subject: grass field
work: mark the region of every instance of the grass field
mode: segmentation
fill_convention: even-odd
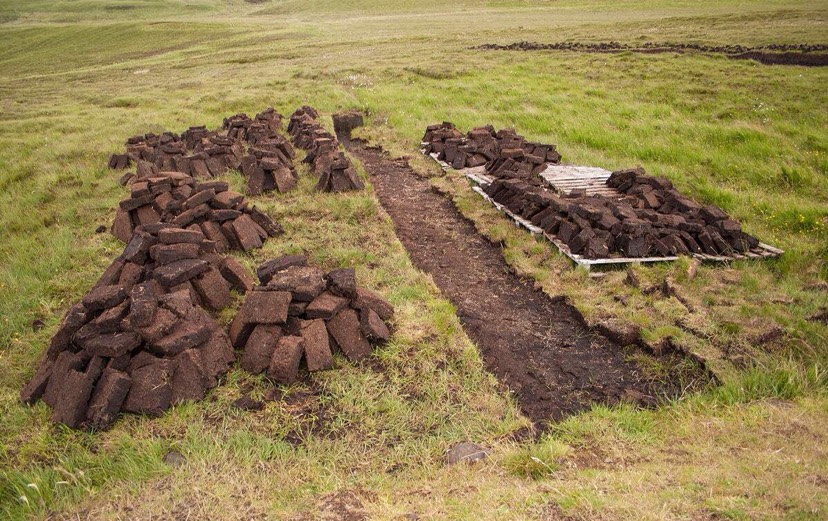
[[[415,513],[422,519],[823,519],[828,517],[828,326],[810,318],[828,308],[828,72],[822,68],[770,66],[713,55],[469,51],[481,43],[584,41],[679,42],[721,44],[828,43],[828,1],[652,1],[308,1],[130,0],[0,1],[0,481],[0,518],[185,519],[322,518],[343,507],[383,520]],[[22,407],[17,394],[32,373],[63,312],[84,293],[123,246],[94,228],[111,222],[123,192],[105,161],[130,135],[221,123],[222,116],[274,106],[285,115],[306,102],[329,114],[342,108],[368,111],[368,125],[360,134],[395,154],[404,154],[488,236],[502,242],[508,262],[553,295],[566,295],[591,323],[636,324],[653,347],[666,340],[705,361],[720,383],[650,410],[600,406],[557,424],[535,442],[514,435],[530,424],[483,366],[480,354],[431,280],[413,267],[371,189],[351,195],[317,194],[305,169],[298,191],[256,198],[287,230],[283,237],[240,259],[250,267],[281,253],[305,252],[322,267],[355,265],[360,284],[383,291],[397,307],[393,340],[363,369],[337,358],[337,369],[286,389],[287,398],[252,414],[229,406],[244,391],[261,398],[271,385],[236,369],[203,402],[179,406],[158,420],[127,416],[106,433],[81,433],[50,424],[47,406]],[[781,260],[702,267],[690,278],[687,262],[635,269],[643,288],[627,286],[623,270],[593,280],[550,248],[522,233],[482,202],[456,172],[444,176],[415,151],[425,125],[447,120],[464,129],[488,123],[557,145],[568,162],[617,168],[641,165],[702,201],[719,204],[761,240],[787,250]],[[491,447],[491,457],[479,466],[445,467],[441,454],[453,444],[467,439]],[[670,277],[685,302],[641,290]],[[184,455],[185,464],[173,468],[161,460],[170,449]],[[655,379],[665,374],[656,358],[641,359]]]

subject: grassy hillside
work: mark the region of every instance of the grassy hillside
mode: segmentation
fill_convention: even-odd
[[[14,518],[83,515],[93,518],[244,518],[319,515],[335,504],[357,505],[372,517],[468,518],[685,519],[825,518],[828,514],[826,324],[810,319],[828,306],[828,71],[818,68],[768,66],[711,55],[469,51],[471,45],[517,41],[667,41],[719,44],[828,43],[828,2],[748,2],[386,2],[157,0],[0,1],[0,471],[0,512]],[[305,102],[327,113],[351,107],[370,113],[364,135],[396,154],[407,154],[424,176],[439,172],[415,153],[424,125],[449,119],[463,129],[489,122],[559,146],[566,161],[614,168],[641,165],[702,201],[714,202],[743,222],[746,231],[788,251],[779,261],[701,267],[691,279],[687,263],[635,269],[645,288],[670,276],[689,305],[626,285],[623,270],[593,280],[548,247],[525,236],[481,202],[455,173],[433,180],[486,235],[503,242],[506,260],[553,295],[567,295],[591,322],[634,323],[653,346],[666,339],[706,360],[723,384],[651,410],[599,407],[553,426],[540,440],[520,440],[528,421],[482,366],[481,356],[430,279],[413,268],[371,190],[351,195],[318,195],[306,170],[297,192],[257,198],[288,232],[255,254],[238,256],[249,267],[280,253],[307,252],[321,267],[356,265],[360,283],[383,291],[399,307],[394,338],[365,369],[337,359],[338,370],[287,389],[285,398],[257,413],[237,412],[230,405],[244,390],[263,398],[271,385],[236,370],[204,402],[178,407],[157,421],[129,416],[105,434],[76,433],[49,423],[46,406],[22,407],[16,399],[66,308],[84,294],[121,246],[94,228],[110,222],[123,191],[104,161],[132,134],[219,125],[223,116],[273,106],[286,115]],[[479,467],[444,467],[441,453],[463,439],[491,446],[492,456]],[[185,456],[185,465],[171,468],[161,459],[171,449]],[[663,377],[663,368],[647,358],[653,378]]]

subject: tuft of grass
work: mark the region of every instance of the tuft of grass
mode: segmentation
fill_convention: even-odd
[[[570,447],[554,439],[547,439],[542,442],[515,450],[504,459],[503,466],[509,472],[515,475],[536,480],[542,479],[552,475],[559,469],[561,460],[570,453]]]

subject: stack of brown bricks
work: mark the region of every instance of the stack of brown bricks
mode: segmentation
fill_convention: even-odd
[[[724,255],[747,251],[758,246],[759,242],[756,238],[742,231],[740,224],[715,205],[702,206],[678,192],[667,179],[646,175],[642,169],[615,171],[606,183],[625,195],[619,199],[596,194],[591,196],[575,191],[564,197],[519,178],[498,178],[486,188],[486,192],[492,199],[566,244],[572,253],[591,258],[668,256],[693,254]]]
[[[318,112],[311,107],[305,106],[296,111],[291,115],[288,131],[293,138],[294,144],[307,152],[304,162],[310,164],[312,169],[319,177],[316,189],[325,192],[340,192],[364,189],[364,184],[357,174],[350,161],[339,148],[339,143],[336,138],[326,130],[318,121]]]
[[[22,402],[31,404],[42,398],[52,409],[52,420],[75,428],[86,427],[104,429],[110,427],[121,411],[157,415],[176,403],[186,400],[200,400],[229,368],[235,358],[228,336],[203,308],[220,310],[232,303],[231,288],[244,292],[252,288],[252,278],[235,259],[215,254],[215,244],[197,229],[186,229],[165,222],[138,226],[121,255],[110,265],[96,284],[65,316],[34,377],[21,392]]]
[[[544,171],[547,165],[560,163],[561,157],[554,146],[530,142],[513,130],[507,129],[496,131],[491,125],[476,128],[464,135],[449,121],[441,124],[428,126],[422,139],[425,153],[436,153],[439,160],[444,161],[456,169],[479,167],[485,165],[486,172],[497,177],[505,177],[529,179],[536,184],[541,184],[537,175]]]
[[[230,327],[229,334],[233,346],[244,350],[240,363],[242,368],[254,374],[265,373],[277,382],[289,384],[297,379],[302,361],[309,372],[333,368],[333,353],[339,351],[352,361],[360,360],[372,353],[372,344],[383,343],[389,339],[389,331],[385,322],[394,314],[393,306],[375,292],[357,287],[353,268],[337,269],[326,273],[318,268],[308,266],[306,258],[297,254],[275,258],[261,265],[257,271],[261,284],[248,294]]]
[[[130,197],[120,202],[111,231],[117,238],[128,243],[137,227],[165,223],[199,231],[215,244],[215,250],[220,253],[233,249],[248,251],[262,246],[264,240],[282,233],[282,228],[263,212],[248,203],[243,195],[230,190],[227,182],[218,180],[199,182],[192,176],[176,171],[159,171],[154,164],[139,159],[136,175],[123,179],[130,190]]]

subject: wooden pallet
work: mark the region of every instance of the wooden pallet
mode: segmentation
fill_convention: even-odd
[[[570,165],[549,165],[546,170],[539,175],[548,185],[563,195],[568,195],[572,190],[579,189],[585,190],[587,195],[599,194],[608,197],[619,198],[623,195],[615,189],[606,185],[606,181],[612,173],[604,168]]]
[[[521,216],[515,214],[504,206],[494,201],[484,190],[493,180],[492,176],[486,175],[484,167],[459,169],[459,171],[476,184],[472,189],[514,221],[516,225],[527,230],[533,235],[542,235],[556,246],[560,252],[577,264],[589,269],[594,266],[604,266],[640,263],[667,262],[677,260],[679,256],[648,257],[640,258],[617,257],[598,259],[589,259],[571,252],[570,248],[556,237],[547,233]],[[565,165],[551,165],[541,175],[552,187],[564,193],[569,193],[564,189],[585,188],[588,194],[598,193],[612,197],[621,197],[620,193],[604,184],[611,172],[600,168]],[[730,262],[737,260],[774,258],[782,255],[785,251],[760,242],[758,247],[742,253],[736,253],[726,256],[710,255],[701,253],[691,254],[695,258],[710,262]],[[429,154],[433,159],[439,163],[444,170],[451,169],[450,165],[437,159],[437,154]],[[600,192],[597,183],[603,184],[608,193]],[[579,173],[583,173],[583,178],[578,178]]]

